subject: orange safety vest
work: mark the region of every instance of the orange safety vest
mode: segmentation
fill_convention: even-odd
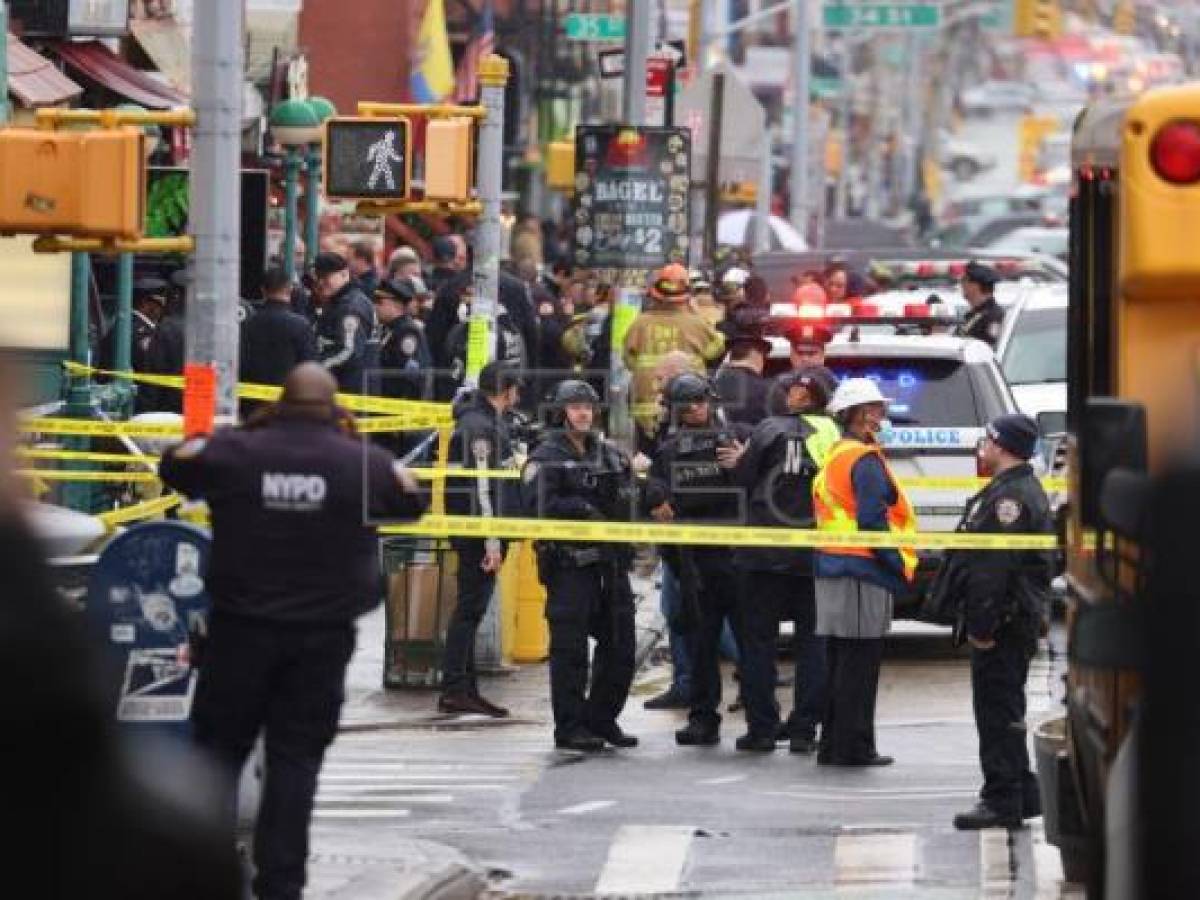
[[[843,439],[834,446],[827,461],[814,480],[813,489],[814,511],[819,530],[847,534],[858,532],[857,507],[852,480],[852,471],[855,464],[866,455],[874,454],[878,456],[897,495],[897,501],[887,509],[888,529],[893,533],[916,533],[917,521],[910,501],[898,483],[878,446],[851,439]],[[831,546],[817,548],[823,553],[871,558],[874,551],[866,547]],[[917,554],[913,548],[897,548],[904,566],[905,579],[911,583],[914,579],[917,565]]]

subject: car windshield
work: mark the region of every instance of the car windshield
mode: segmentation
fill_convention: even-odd
[[[1066,308],[1024,311],[1017,320],[1002,361],[1002,368],[1008,383],[1012,386],[1066,381],[1067,331]]]
[[[965,366],[954,360],[920,359],[830,358],[828,365],[840,379],[850,377],[868,377],[877,382],[881,391],[890,401],[888,417],[896,427],[921,426],[971,428],[980,426],[972,386]]]

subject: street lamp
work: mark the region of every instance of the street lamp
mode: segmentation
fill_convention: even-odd
[[[309,143],[306,160],[306,196],[305,264],[308,268],[315,262],[319,240],[319,209],[321,166],[321,154],[320,133],[317,138]],[[337,111],[333,103],[324,97],[314,96],[306,101],[315,114],[319,123],[323,123],[331,117],[336,115]]]
[[[285,179],[285,233],[283,259],[285,270],[290,278],[295,277],[295,265],[294,254],[297,228],[298,184],[298,174],[302,163],[301,154],[302,149],[318,140],[320,133],[320,122],[312,106],[304,100],[287,100],[276,105],[270,115],[271,131],[275,138],[285,149],[284,169]]]

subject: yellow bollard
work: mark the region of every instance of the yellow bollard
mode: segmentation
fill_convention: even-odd
[[[530,541],[511,544],[501,573],[502,609],[505,643],[504,651],[515,662],[542,662],[548,657],[549,634],[545,616],[546,591],[538,579],[536,559]]]

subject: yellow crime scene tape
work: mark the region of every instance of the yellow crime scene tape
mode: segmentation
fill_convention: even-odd
[[[417,401],[353,394],[337,393],[337,401],[345,409],[356,412],[411,416],[431,423],[428,427],[433,427],[437,424],[452,424],[452,406],[448,403],[429,401]],[[109,370],[65,360],[63,366],[70,375],[99,375],[182,390],[184,386],[184,376],[170,375],[158,375],[128,371]],[[281,390],[279,386],[240,382],[237,386],[238,396],[247,399],[270,401],[277,399]]]
[[[53,417],[39,417],[20,420],[21,432],[51,435],[99,437],[160,438],[184,438],[182,424],[176,424],[76,419]],[[388,433],[402,431],[422,431],[447,427],[440,418],[418,415],[399,415],[372,416],[356,419],[355,424],[360,433]]]
[[[182,498],[176,494],[169,494],[161,497],[102,513],[96,516],[107,528],[111,529],[119,525],[127,524],[161,515],[182,503]]]
[[[41,479],[51,481],[104,482],[157,482],[159,478],[156,472],[146,471],[69,470],[45,469],[18,469],[15,474],[21,477]]]
[[[490,537],[514,540],[548,540],[596,543],[621,543],[706,546],[802,548],[844,547],[997,550],[1053,550],[1058,546],[1055,535],[1029,534],[972,534],[956,532],[929,532],[902,534],[883,532],[830,533],[816,530],[767,527],[684,525],[588,521],[584,522],[515,518],[486,518],[428,515],[416,522],[380,527],[381,534],[419,537]]]
[[[132,465],[137,464],[156,463],[159,457],[149,454],[143,455],[50,449],[46,448],[17,447],[14,454],[25,459],[73,461]]]

